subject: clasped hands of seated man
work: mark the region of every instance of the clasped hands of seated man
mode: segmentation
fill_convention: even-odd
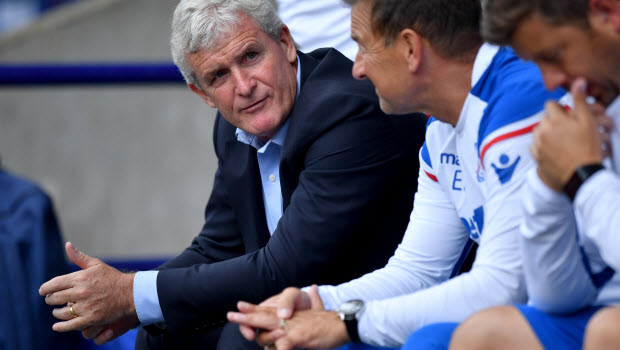
[[[245,338],[250,341],[255,341],[266,348],[274,348],[278,350],[288,350],[298,348],[334,348],[350,342],[345,325],[336,312],[325,310],[316,285],[313,285],[307,293],[297,288],[287,288],[281,293],[266,300],[258,305],[240,301],[237,306],[240,312],[229,312],[227,316],[228,320],[240,325],[240,331]]]
[[[133,273],[123,273],[106,264],[100,260],[89,256],[77,250],[71,243],[67,241],[65,248],[69,259],[83,270],[56,277],[45,283],[39,288],[39,294],[45,296],[45,300],[48,305],[64,305],[53,310],[53,316],[64,321],[53,324],[53,330],[60,332],[66,332],[76,330],[81,330],[84,337],[88,339],[93,339],[96,344],[100,345],[116,338],[139,324],[133,300]]]

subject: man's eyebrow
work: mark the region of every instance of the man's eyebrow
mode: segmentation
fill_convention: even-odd
[[[261,45],[259,43],[251,41],[243,45],[240,49],[235,52],[233,56],[233,61],[238,62],[242,61],[249,52],[258,51],[262,50],[261,49]]]
[[[544,58],[548,58],[552,56],[556,56],[562,48],[562,46],[556,46],[547,47],[537,51],[531,56],[536,59]]]
[[[252,42],[248,42],[237,51],[233,56],[235,61],[241,60],[248,52],[253,51],[257,51],[261,49],[260,43]],[[220,65],[218,65],[204,71],[202,75],[204,79],[210,78],[216,74],[219,70],[226,69]]]
[[[248,42],[247,44],[243,46],[236,57],[238,57],[242,56],[246,54],[250,51],[257,51],[261,49],[261,45],[259,43],[255,42]]]

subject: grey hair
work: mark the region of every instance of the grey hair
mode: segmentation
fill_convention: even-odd
[[[282,22],[277,13],[275,0],[181,0],[174,13],[172,23],[172,32],[170,41],[172,57],[174,62],[180,70],[188,84],[192,84],[201,89],[193,71],[186,61],[186,55],[196,52],[201,49],[211,50],[219,38],[228,33],[240,24],[240,14],[244,13],[257,22],[263,31],[277,42],[280,38],[282,27]]]

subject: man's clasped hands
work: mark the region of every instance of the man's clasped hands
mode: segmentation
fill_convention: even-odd
[[[296,288],[287,288],[281,293],[266,300],[258,305],[240,301],[237,305],[239,312],[230,312],[226,315],[229,321],[239,324],[242,335],[249,341],[254,341],[268,348],[274,348],[287,350],[298,347],[309,348],[330,348],[340,346],[350,342],[346,329],[337,312],[325,310],[316,285],[312,285],[306,292]]]

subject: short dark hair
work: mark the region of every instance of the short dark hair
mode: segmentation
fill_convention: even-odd
[[[514,33],[521,22],[533,14],[538,14],[551,24],[558,25],[572,23],[588,27],[589,0],[584,0],[482,0],[483,11],[481,29],[482,35],[485,40],[492,43],[503,45],[509,45],[513,38]]]
[[[367,1],[371,3],[371,27],[373,33],[384,38],[387,45],[391,45],[403,29],[408,28],[412,29],[429,41],[439,54],[446,57],[458,57],[468,55],[482,43],[479,26],[481,15],[481,9],[480,0],[343,0],[351,6]]]

